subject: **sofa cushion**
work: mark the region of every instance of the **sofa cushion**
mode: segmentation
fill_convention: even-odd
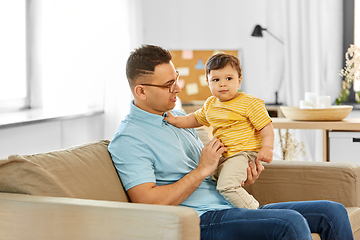
[[[360,167],[353,163],[339,162],[319,162],[291,161],[275,160],[269,164],[264,164],[265,170],[261,174],[254,184],[245,187],[247,191],[257,199],[261,205],[277,202],[316,200],[329,200],[341,203],[346,207],[360,206],[360,192],[356,190],[360,184]]]
[[[31,155],[15,155],[9,156],[7,160],[0,160],[0,192],[18,193],[43,196],[64,197],[69,197],[99,200],[121,201],[125,202],[128,201],[107,149],[109,141],[102,140],[97,142],[85,144],[68,149]]]
[[[352,232],[353,230],[354,239],[360,239],[360,208],[356,207],[347,207],[346,209],[348,213],[350,222],[351,224]]]

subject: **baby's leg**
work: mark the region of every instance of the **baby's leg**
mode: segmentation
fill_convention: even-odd
[[[248,162],[250,159],[246,152],[242,152],[234,156],[229,158],[221,164],[218,168],[219,174],[217,184],[217,190],[235,207],[253,209],[260,207],[258,201],[243,188],[241,187],[241,183],[247,179],[247,172]]]

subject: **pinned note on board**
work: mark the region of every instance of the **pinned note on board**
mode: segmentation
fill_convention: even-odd
[[[203,59],[198,59],[196,66],[195,64],[195,69],[199,69],[203,70],[204,68],[204,66]]]
[[[203,86],[207,86],[206,77],[206,76],[207,75],[203,74],[199,76],[199,80],[200,86],[205,87]]]
[[[220,53],[224,53],[224,51],[218,50],[214,50],[213,55],[219,54]]]
[[[178,80],[178,84],[181,89],[183,89],[185,86],[185,80],[181,78]]]
[[[187,95],[194,95],[199,93],[199,91],[198,84],[196,83],[188,83],[190,84],[186,84],[186,91]]]
[[[190,60],[193,59],[193,50],[183,50],[182,53],[182,59],[186,60]]]
[[[176,70],[178,71],[180,76],[188,76],[190,75],[190,71],[189,67],[178,67]]]

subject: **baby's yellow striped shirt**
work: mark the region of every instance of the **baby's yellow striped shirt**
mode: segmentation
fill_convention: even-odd
[[[241,93],[238,97],[226,102],[221,102],[214,96],[209,97],[202,108],[196,111],[194,114],[197,120],[204,125],[213,127],[213,136],[220,139],[228,149],[227,153],[222,154],[225,158],[241,151],[259,151],[262,145],[261,141],[260,130],[272,121],[265,107],[264,101],[249,94]]]

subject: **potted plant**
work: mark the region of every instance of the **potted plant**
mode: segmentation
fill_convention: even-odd
[[[339,105],[344,101],[348,99],[350,92],[349,90],[352,85],[354,86],[355,98],[356,101],[360,103],[360,48],[352,44],[351,44],[348,50],[345,54],[346,61],[345,64],[346,65],[342,70],[341,68],[340,75],[344,78],[342,82],[342,87],[339,96],[336,100],[336,104]]]

